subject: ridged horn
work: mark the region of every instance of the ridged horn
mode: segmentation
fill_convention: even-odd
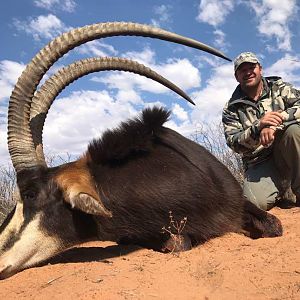
[[[39,52],[26,67],[17,82],[10,98],[8,116],[8,146],[13,165],[17,173],[25,169],[33,168],[39,165],[36,155],[29,125],[30,111],[31,101],[36,88],[43,76],[54,63],[67,52],[75,47],[92,40],[107,37],[122,35],[142,36],[156,38],[184,45],[208,52],[225,59],[230,60],[224,54],[217,50],[195,40],[188,38],[157,28],[146,25],[131,23],[117,22],[115,23],[100,23],[75,29],[63,34],[52,41]]]
[[[44,123],[48,112],[53,102],[60,92],[68,85],[81,77],[94,72],[113,70],[125,71],[135,73],[146,77],[156,81],[168,88],[172,90],[191,103],[195,104],[186,93],[173,83],[148,67],[135,61],[123,58],[115,57],[104,57],[102,58],[90,58],[77,61],[61,69],[47,80],[41,87],[33,97],[30,112],[30,126],[39,164],[46,166],[43,150],[42,141],[42,135]]]

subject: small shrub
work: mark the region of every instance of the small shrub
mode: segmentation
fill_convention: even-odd
[[[184,217],[182,220],[178,221],[174,219],[172,211],[169,211],[169,224],[166,228],[165,225],[162,229],[162,232],[168,234],[169,238],[164,247],[162,250],[166,252],[170,252],[173,253],[182,251],[190,249],[191,247],[190,239],[189,238],[185,236],[184,232],[183,232],[187,222],[187,217]]]

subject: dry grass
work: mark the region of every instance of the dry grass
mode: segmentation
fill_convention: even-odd
[[[202,125],[197,128],[190,138],[194,141],[201,145],[208,150],[221,162],[228,168],[238,181],[242,184],[244,179],[244,174],[242,161],[239,155],[231,150],[226,144],[224,136],[223,128],[222,123],[213,123],[209,125]]]
[[[15,204],[15,202],[13,198],[13,192],[15,188],[16,183],[16,179],[15,172],[12,166],[8,165],[7,167],[4,166],[0,166],[0,227],[7,215],[10,211],[11,211]]]

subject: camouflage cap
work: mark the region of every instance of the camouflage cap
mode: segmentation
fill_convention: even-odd
[[[260,63],[258,59],[254,53],[250,52],[243,52],[236,57],[234,61],[234,69],[235,73],[236,71],[241,64],[245,62],[254,63]]]

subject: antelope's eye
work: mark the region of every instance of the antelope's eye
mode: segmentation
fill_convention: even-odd
[[[31,190],[27,191],[23,194],[23,197],[24,201],[33,201],[36,197],[36,192]]]

